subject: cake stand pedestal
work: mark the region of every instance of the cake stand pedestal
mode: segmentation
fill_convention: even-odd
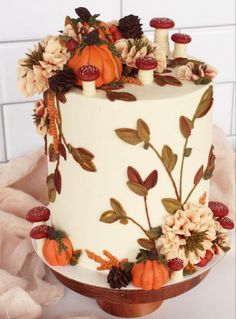
[[[103,288],[79,282],[66,277],[52,269],[52,271],[57,279],[70,289],[85,296],[96,299],[97,304],[106,312],[112,315],[119,317],[131,318],[144,316],[156,310],[161,305],[164,300],[180,295],[196,286],[206,277],[210,270],[209,269],[187,280],[173,284],[164,286],[158,290],[152,290],[148,291],[140,290],[117,289]]]

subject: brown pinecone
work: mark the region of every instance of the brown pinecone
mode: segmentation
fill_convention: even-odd
[[[129,272],[115,266],[113,266],[109,272],[108,276],[107,277],[107,281],[109,284],[111,288],[119,288],[126,287],[132,279],[131,272]]]
[[[85,22],[88,22],[90,17],[92,16],[88,9],[84,7],[79,7],[75,9],[76,14]]]
[[[57,94],[63,93],[67,93],[76,83],[76,76],[74,72],[71,69],[67,68],[65,70],[59,71],[53,76],[48,80],[50,89],[54,91]]]
[[[141,38],[143,34],[142,28],[142,24],[140,24],[140,19],[139,17],[132,14],[129,15],[124,17],[119,20],[118,30],[119,30],[123,37],[127,39],[130,38]]]

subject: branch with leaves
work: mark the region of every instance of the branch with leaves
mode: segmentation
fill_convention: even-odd
[[[67,158],[67,152],[71,154],[75,161],[85,170],[91,172],[96,172],[96,168],[93,162],[94,156],[91,152],[85,149],[80,147],[76,148],[67,142],[63,132],[63,126],[60,106],[59,101],[56,95],[53,91],[49,90],[44,93],[44,98],[45,104],[50,113],[49,120],[49,133],[53,138],[53,142],[49,146],[45,145],[45,149],[48,148],[48,151],[44,152],[48,155],[50,162],[56,162],[56,167],[54,173],[50,174],[47,178],[48,191],[49,201],[53,203],[56,199],[56,194],[61,194],[62,182],[62,177],[60,171],[60,162],[61,156],[66,162]],[[45,137],[45,143],[48,141]]]

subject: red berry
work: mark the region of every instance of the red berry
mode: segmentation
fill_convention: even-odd
[[[167,265],[168,263],[168,268],[169,266],[170,270],[174,271],[178,271],[182,269],[183,269],[184,265],[182,260],[179,258],[176,258],[168,260]]]
[[[210,250],[206,250],[206,253],[204,258],[205,258],[209,261],[213,258],[213,254]]]
[[[205,258],[202,258],[198,264],[197,265],[197,266],[202,267],[206,266],[208,262],[208,259],[204,257]]]
[[[46,225],[40,225],[38,226],[37,226],[32,229],[30,233],[30,237],[34,239],[38,239],[47,238],[48,236],[48,226]]]
[[[228,215],[229,211],[227,207],[227,206],[220,202],[214,201],[210,201],[208,204],[209,208],[212,210],[214,217],[223,217],[227,215]]]
[[[234,227],[234,223],[229,217],[223,216],[225,217],[221,217],[217,218],[217,220],[223,228],[228,229],[233,229]]]
[[[73,52],[76,48],[78,44],[78,42],[74,39],[72,39],[68,41],[66,45],[66,46],[68,50],[68,51]]]
[[[39,222],[46,221],[48,220],[50,215],[50,211],[47,207],[43,206],[38,206],[29,210],[29,211],[26,216],[26,219],[30,222],[34,223],[35,222]]]

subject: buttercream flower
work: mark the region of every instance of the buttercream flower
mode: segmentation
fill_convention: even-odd
[[[208,79],[210,82],[217,74],[217,70],[214,68],[210,66],[203,63],[199,63],[189,62],[187,64],[180,67],[179,66],[178,74],[178,78],[182,80],[186,80],[197,81],[202,78],[203,79]]]
[[[213,246],[217,253],[227,252],[230,248],[229,242],[229,238],[227,230],[222,227],[218,221],[215,221],[216,237],[216,238],[214,241]]]
[[[45,105],[43,100],[37,100],[35,104],[34,114],[34,118],[36,126],[36,130],[39,135],[44,136],[47,134],[48,124],[47,126],[48,118],[48,114],[47,109]]]
[[[63,35],[76,39],[77,38],[77,34],[71,24],[67,23],[69,24],[66,24],[63,32]]]
[[[163,235],[156,241],[156,245],[159,252],[164,255],[167,259],[178,258],[183,259],[184,265],[191,264],[197,264],[205,255],[206,250],[212,249],[213,242],[216,238],[215,222],[213,218],[213,213],[209,208],[199,204],[196,205],[188,203],[185,210],[179,210],[173,215],[167,217],[165,223],[162,227],[162,231]]]

